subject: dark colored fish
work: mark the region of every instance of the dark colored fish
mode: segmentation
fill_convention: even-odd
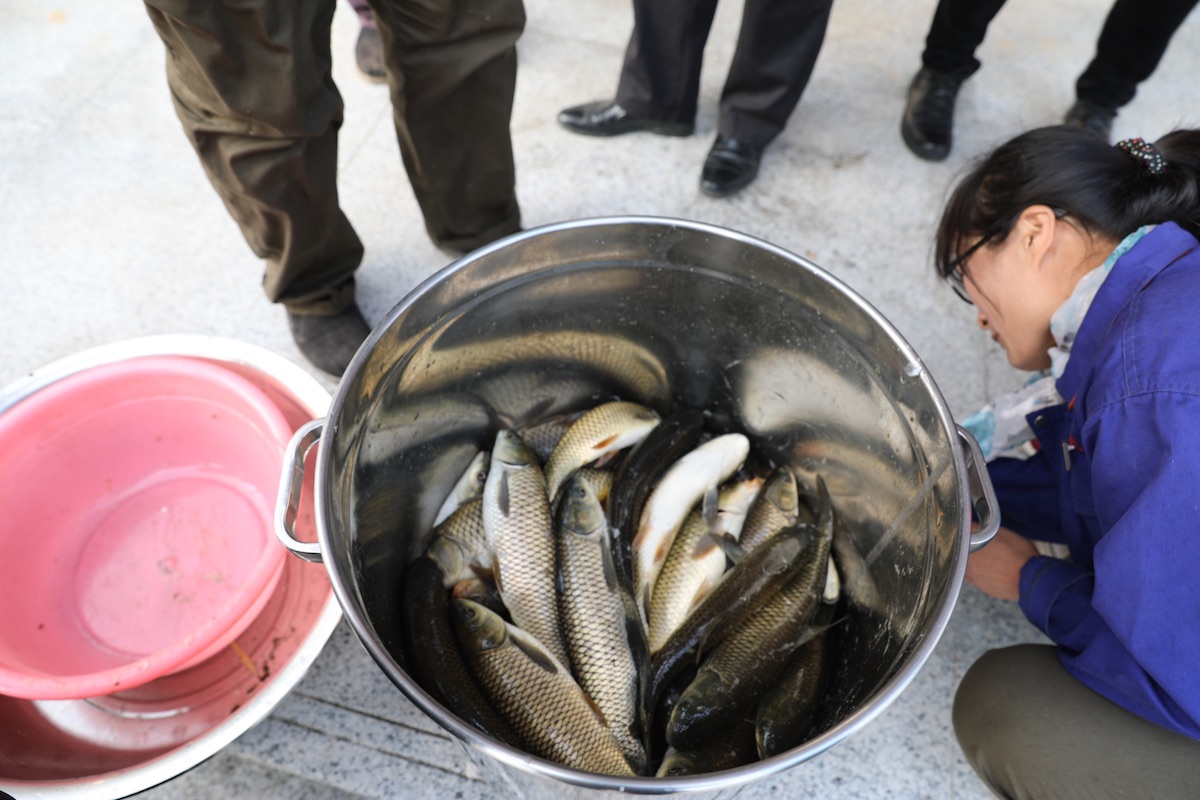
[[[764,693],[758,702],[755,724],[755,736],[759,757],[765,759],[798,746],[807,740],[819,705],[824,696],[828,676],[827,637],[822,633],[800,647],[786,665],[773,686]]]
[[[474,499],[460,506],[433,530],[433,535],[424,554],[434,560],[441,568],[445,576],[448,588],[458,582],[481,572],[490,574],[492,567],[492,553],[488,545],[483,523],[482,504],[481,499]]]
[[[669,750],[658,770],[657,777],[679,777],[717,772],[742,766],[758,760],[755,744],[754,719],[746,717],[729,726],[713,738],[688,751]]]
[[[806,525],[783,530],[729,570],[719,584],[699,604],[653,656],[648,705],[653,706],[663,689],[688,665],[697,663],[703,654],[719,643],[729,630],[736,628],[774,595],[805,566],[809,553],[815,549],[817,538],[815,531]]]
[[[444,586],[445,577],[438,565],[428,557],[420,557],[411,563],[406,571],[401,609],[410,671],[418,683],[460,718],[496,739],[511,746],[520,747],[522,742],[496,711],[491,701],[485,698],[463,659],[448,614],[448,593]]]
[[[633,573],[632,542],[646,501],[660,476],[674,463],[698,444],[703,433],[704,417],[700,411],[683,409],[666,416],[643,440],[629,451],[615,474],[611,493],[607,505],[608,516],[614,539],[616,564],[623,581],[632,589]]]
[[[809,626],[820,604],[828,572],[828,561],[834,526],[834,513],[823,482],[818,479],[821,508],[814,545],[804,557],[804,567],[778,593],[721,641],[706,658],[694,680],[674,708],[666,730],[667,741],[674,747],[684,750],[695,747],[738,719],[774,681],[794,652],[817,631]]]

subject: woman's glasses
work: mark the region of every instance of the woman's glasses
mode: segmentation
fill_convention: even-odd
[[[963,267],[969,258],[977,251],[999,235],[1008,231],[1012,226],[1012,222],[1008,220],[1003,220],[996,224],[978,240],[952,260],[948,266],[946,280],[959,298],[968,304],[973,306],[973,302],[965,288],[966,277]],[[1065,209],[1053,208],[1055,218],[1062,219],[1067,213]]]

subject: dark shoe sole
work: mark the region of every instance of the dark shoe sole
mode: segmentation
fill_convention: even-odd
[[[951,151],[951,145],[936,145],[929,142],[912,131],[906,121],[901,124],[901,132],[904,143],[913,154],[926,161],[935,162],[945,161]]]

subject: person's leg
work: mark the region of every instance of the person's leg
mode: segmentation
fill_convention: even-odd
[[[342,121],[343,103],[330,75],[329,29],[335,0],[245,3],[234,9],[212,0],[147,0],[148,13],[167,48],[167,76],[176,112],[210,180],[255,253],[266,261],[264,288],[269,299],[302,314],[334,314],[354,304],[353,274],[363,255],[362,244],[340,208],[336,185],[337,133]]]
[[[739,140],[759,149],[766,147],[784,128],[810,78],[823,42],[833,0],[746,0],[737,46],[721,97],[718,133],[722,137]]]
[[[1004,0],[940,0],[935,10],[922,55],[923,67],[937,72],[954,75],[963,80],[980,68],[980,63],[975,56],[975,52],[985,38],[987,27],[1004,4]]]
[[[922,66],[910,84],[901,125],[902,139],[914,154],[927,160],[938,161],[948,157],[952,145],[953,119],[957,96],[962,83],[980,67],[974,53],[984,38],[988,25],[1003,5],[1004,0],[941,0],[936,8],[922,56]]]
[[[1107,17],[1097,43],[1096,55],[1076,82],[1076,94],[1079,99],[1114,112],[1134,98],[1138,84],[1152,74],[1157,67],[1174,33],[1197,5],[1198,0],[1116,0]]]
[[[833,0],[746,0],[737,45],[720,101],[717,137],[704,162],[700,182],[701,190],[712,197],[726,197],[749,185],[757,176],[763,150],[784,128],[810,77],[822,45]]]
[[[1166,730],[1123,709],[1084,686],[1064,669],[1053,645],[1022,645],[986,652],[965,674],[954,699],[953,726],[966,758],[985,783],[1001,797],[1100,800],[1104,798],[1187,798],[1200,796],[1200,741]]]
[[[718,0],[634,0],[634,28],[625,53],[615,101],[635,117],[692,126],[695,118],[703,53],[715,14]]]
[[[526,22],[522,0],[435,0],[420,4],[399,0],[371,0],[382,38],[389,77],[396,132],[403,160],[431,239],[444,248],[465,252],[520,230],[520,216],[515,187],[515,170],[509,125],[516,82],[517,56],[515,44]]]

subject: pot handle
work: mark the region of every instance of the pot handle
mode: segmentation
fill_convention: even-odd
[[[970,486],[972,508],[979,522],[979,526],[972,534],[970,540],[970,552],[974,552],[989,543],[1000,527],[1000,518],[997,498],[988,474],[985,461],[981,450],[973,435],[959,424],[957,431],[968,452],[968,475]]]
[[[304,483],[305,461],[309,453],[319,440],[326,421],[319,418],[306,423],[296,431],[287,445],[276,506],[274,525],[277,538],[293,554],[309,562],[322,562],[319,542],[303,542],[297,539],[295,533],[295,524],[298,514],[301,491]]]

